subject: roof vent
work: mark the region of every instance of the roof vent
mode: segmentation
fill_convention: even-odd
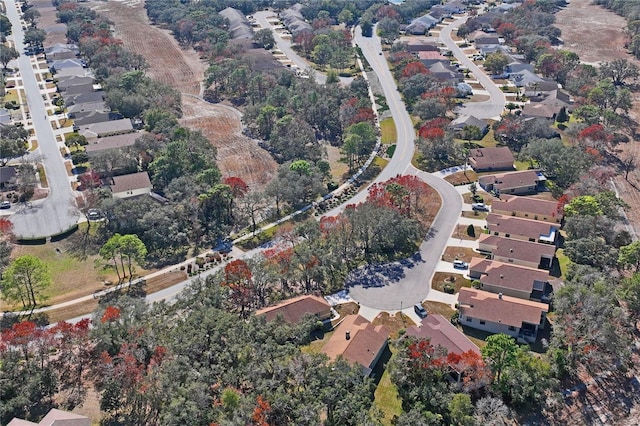
[[[501,279],[504,279],[504,275],[502,273],[500,276]]]
[[[502,293],[498,293],[498,297],[501,301],[503,297],[503,294]]]
[[[345,336],[346,340],[350,340],[350,330],[348,330],[345,332]]]

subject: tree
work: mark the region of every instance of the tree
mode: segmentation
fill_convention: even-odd
[[[5,166],[9,160],[20,157],[26,154],[27,148],[28,132],[22,127],[11,125],[0,126],[0,165]]]
[[[449,405],[449,415],[453,425],[463,426],[468,425],[470,426],[475,424],[472,414],[473,414],[473,405],[469,395],[461,393],[454,394]]]
[[[112,261],[118,277],[121,282],[125,274],[124,267],[123,265],[122,277],[118,265],[118,261],[120,239],[123,237],[120,234],[116,233],[100,248],[99,254],[103,259],[108,261]]]
[[[625,302],[631,317],[637,321],[640,317],[640,274],[635,273],[630,277],[623,279],[621,284],[616,293],[619,298]]]
[[[397,37],[399,32],[400,24],[395,18],[385,17],[378,22],[378,33],[384,43],[392,44]]]
[[[474,418],[477,424],[489,426],[504,426],[508,423],[505,421],[509,415],[509,409],[500,398],[490,396],[486,396],[481,398],[476,402],[474,414]]]
[[[24,35],[24,42],[30,45],[35,46],[39,46],[43,43],[46,38],[46,33],[44,30],[35,28],[29,28]]]
[[[43,291],[51,285],[51,278],[48,267],[45,263],[36,257],[31,255],[25,255],[19,257],[12,262],[5,272],[2,282],[2,292],[6,300],[13,302],[21,302],[24,308],[37,306],[38,302],[44,300]]]
[[[502,373],[507,367],[512,365],[515,361],[518,350],[518,346],[513,338],[505,334],[497,334],[488,337],[486,340],[487,344],[481,349],[483,357],[487,360],[489,365],[495,376],[494,383],[500,383]]]
[[[39,11],[34,7],[30,7],[24,12],[22,16],[25,21],[29,22],[30,26],[33,27],[35,26],[38,19],[41,15]]]
[[[0,35],[4,38],[10,34],[12,29],[12,25],[9,19],[4,15],[0,15]]]
[[[563,123],[567,122],[569,118],[566,111],[566,107],[563,106],[558,113],[556,117],[556,121],[559,123]]]
[[[253,38],[254,41],[265,49],[268,50],[272,49],[275,44],[275,40],[273,34],[271,30],[267,28],[256,31]]]
[[[625,269],[634,268],[635,272],[636,273],[640,272],[640,241],[635,241],[630,244],[620,247],[619,251],[618,260],[618,264]]]
[[[133,263],[134,261],[139,264],[143,262],[147,255],[147,249],[143,242],[137,237],[139,236],[128,234],[130,235],[123,235],[118,241],[118,249],[121,257],[125,257],[127,260],[127,264],[129,275],[129,280],[131,281],[134,272]]]
[[[604,78],[611,78],[612,82],[615,86],[619,86],[624,85],[626,79],[636,80],[639,75],[638,67],[633,63],[623,58],[619,58],[609,62],[602,63],[599,68],[600,75]]]
[[[484,68],[488,70],[493,74],[499,74],[503,73],[505,68],[509,62],[509,58],[504,54],[500,52],[496,52],[490,54],[486,56],[484,63]]]
[[[5,69],[6,71],[8,63],[15,59],[19,58],[19,52],[15,48],[7,46],[3,44],[0,44],[0,63],[2,63],[4,71]]]

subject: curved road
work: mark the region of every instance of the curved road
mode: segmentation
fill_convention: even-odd
[[[379,38],[375,34],[372,38],[363,37],[359,26],[356,30],[355,40],[380,81],[397,129],[397,145],[395,153],[381,174],[374,181],[381,182],[400,174],[415,174],[438,192],[442,200],[442,207],[432,225],[431,234],[420,246],[420,259],[415,262],[396,262],[390,265],[396,278],[390,278],[373,286],[367,283],[350,285],[349,290],[350,296],[364,306],[377,309],[392,311],[408,307],[425,299],[429,293],[431,280],[437,265],[458,220],[462,205],[462,198],[451,184],[431,174],[419,171],[410,165],[415,147],[415,132],[411,118],[407,111],[382,51]],[[365,200],[368,191],[360,191],[349,203],[357,203]],[[398,278],[398,269],[402,270]]]
[[[63,163],[56,138],[49,120],[31,62],[31,57],[24,55],[24,36],[15,0],[9,0],[5,2],[7,15],[12,24],[12,37],[15,43],[15,48],[22,55],[17,59],[22,79],[33,126],[38,143],[38,149],[35,154],[40,154],[45,170],[49,187],[49,195],[45,200],[33,202],[30,208],[23,206],[13,208],[17,210],[10,218],[15,236],[25,238],[46,237],[66,231],[78,222],[79,214],[75,208],[75,201],[66,168]]]
[[[451,37],[452,31],[465,23],[468,17],[465,17],[457,19],[440,30],[440,39],[453,54],[462,67],[469,69],[476,79],[489,93],[490,99],[483,102],[474,102],[466,103],[456,111],[460,114],[472,115],[480,119],[499,119],[504,110],[506,101],[505,96],[501,89],[478,67],[464,53]]]

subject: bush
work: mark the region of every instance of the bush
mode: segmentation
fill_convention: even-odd
[[[475,238],[476,237],[475,230],[474,226],[471,224],[469,224],[467,228],[467,235],[473,238]]]
[[[483,197],[477,194],[474,194],[472,197],[473,201],[477,203],[480,203],[484,202],[484,201]]]
[[[454,294],[455,292],[455,287],[451,284],[444,284],[443,287],[443,291],[448,294]]]

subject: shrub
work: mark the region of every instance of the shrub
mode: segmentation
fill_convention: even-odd
[[[455,288],[453,285],[449,284],[444,284],[443,287],[443,291],[448,294],[454,294],[455,292]]]
[[[468,236],[475,238],[476,234],[475,233],[475,229],[473,225],[471,224],[469,224],[467,228],[467,232]]]

